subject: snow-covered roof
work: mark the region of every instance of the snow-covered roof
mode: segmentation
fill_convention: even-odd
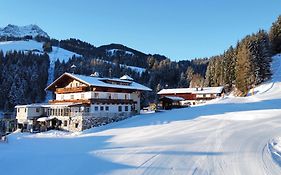
[[[141,90],[139,91],[151,91],[151,89],[145,86],[140,84],[133,81],[121,80],[117,78],[105,78],[97,77],[82,75],[75,74],[69,73],[65,73],[62,75],[47,87],[46,90],[48,90],[53,86],[64,76],[68,76],[81,82],[86,84],[90,86],[104,87],[108,87],[120,89]],[[112,84],[107,82],[107,81],[125,83],[123,84]],[[126,84],[128,85],[125,85]]]
[[[217,94],[222,93],[222,92],[224,88],[223,86],[218,86],[220,87],[211,87],[195,88],[181,88],[167,89],[163,89],[156,94],[160,94],[158,95],[166,94],[175,94],[184,93],[201,94]]]
[[[48,105],[47,103],[34,103],[34,104],[20,105],[16,105],[15,108],[33,108],[44,107]]]
[[[181,101],[186,100],[184,98],[175,96],[167,96],[163,97],[166,98],[170,99],[174,101]]]
[[[134,79],[127,75],[123,75],[123,76],[119,78],[122,80],[126,80],[133,81]]]
[[[64,103],[60,104],[58,103],[54,104],[42,103],[33,103],[35,104],[20,105],[16,105],[15,108],[40,108],[55,107],[66,107],[70,106],[75,104],[73,103]]]

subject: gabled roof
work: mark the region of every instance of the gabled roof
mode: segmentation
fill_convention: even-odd
[[[167,94],[177,94],[184,93],[201,94],[218,94],[222,93],[224,88],[223,86],[218,86],[220,87],[211,87],[195,88],[181,88],[167,89],[163,89],[156,94],[162,95]]]
[[[55,86],[59,81],[65,77],[68,77],[74,79],[83,83],[89,86],[103,87],[107,87],[121,89],[137,90],[144,91],[151,91],[151,89],[138,83],[132,81],[122,80],[121,80],[117,78],[105,78],[97,77],[82,75],[67,73],[65,73],[58,78],[45,89],[46,90],[50,90],[55,87]],[[108,82],[116,82],[125,83],[123,84],[112,84]]]

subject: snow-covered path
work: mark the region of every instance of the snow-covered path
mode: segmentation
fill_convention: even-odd
[[[270,140],[281,135],[281,56],[274,58],[273,67],[274,73],[273,80],[256,88],[257,95],[244,98],[228,97],[212,101],[207,104],[183,109],[179,109],[151,114],[136,116],[120,122],[107,125],[99,128],[95,128],[79,133],[50,132],[37,134],[28,134],[16,133],[9,136],[9,144],[0,144],[0,170],[6,174],[42,174],[123,174],[168,174],[207,175],[211,174],[238,175],[258,174],[277,175],[281,174],[281,167],[272,159],[268,144]]]

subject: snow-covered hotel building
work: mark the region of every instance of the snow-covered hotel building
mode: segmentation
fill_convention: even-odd
[[[27,130],[36,129],[35,127],[43,127],[43,130],[49,128],[57,128],[69,131],[80,131],[95,126],[120,120],[139,113],[140,111],[140,95],[141,91],[151,91],[151,89],[133,81],[133,79],[127,75],[125,75],[119,79],[117,78],[104,78],[96,76],[87,76],[68,73],[64,73],[46,88],[46,90],[53,91],[55,95],[55,100],[50,100],[48,104],[41,104],[19,105],[15,107],[17,112],[16,116],[19,128],[23,128]]]

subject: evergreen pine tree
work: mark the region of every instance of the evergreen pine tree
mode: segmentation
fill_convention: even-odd
[[[279,16],[276,22],[273,23],[270,29],[269,33],[269,37],[271,45],[273,55],[274,54],[281,53],[281,16]]]

